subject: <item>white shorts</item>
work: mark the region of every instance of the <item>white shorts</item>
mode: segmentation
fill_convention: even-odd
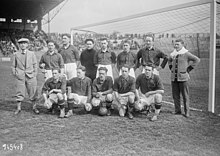
[[[69,80],[74,77],[77,77],[77,69],[76,71],[77,67],[77,64],[75,63],[67,63],[69,64],[64,64],[64,74],[66,75],[67,79],[68,80]]]
[[[114,82],[113,72],[112,69],[112,65],[101,65],[99,64],[97,69],[96,78],[100,77],[99,76],[99,71],[97,70],[101,67],[106,67],[108,69],[107,74],[107,76],[111,76]]]
[[[112,94],[107,94],[109,95],[103,95],[100,97],[99,98],[93,97],[91,102],[94,107],[95,105],[95,107],[99,106],[101,102],[108,102],[106,101],[110,102],[114,99],[113,98]]]
[[[57,104],[58,102],[58,98],[57,94],[51,93],[53,94],[50,94],[47,100],[46,102],[45,100],[45,107],[48,109],[50,109],[54,103]]]
[[[141,110],[145,107],[143,106],[150,106],[150,105],[155,103],[156,99],[155,101],[156,95],[157,94],[154,94],[147,97],[143,96],[140,97],[140,101],[137,103],[135,103],[135,107],[137,110]]]
[[[133,68],[131,68],[129,74],[131,76],[135,78],[135,72]],[[122,75],[122,72],[120,68],[119,76]]]
[[[74,104],[86,104],[87,102],[87,96],[82,96],[74,93],[70,93],[68,97],[70,99],[72,99],[70,100],[74,102]]]

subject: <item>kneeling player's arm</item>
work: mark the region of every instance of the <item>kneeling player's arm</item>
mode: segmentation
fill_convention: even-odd
[[[149,95],[158,94],[163,94],[164,92],[164,90],[156,90],[154,91],[150,91],[146,93],[145,96],[147,93],[148,97]]]
[[[110,89],[106,91],[102,92],[102,96],[103,95],[111,94],[113,91],[112,87],[111,89]]]
[[[56,93],[62,93],[62,90],[60,89],[53,89],[53,92]]]
[[[133,95],[134,95],[134,92],[126,92],[128,93],[120,94],[122,97]]]

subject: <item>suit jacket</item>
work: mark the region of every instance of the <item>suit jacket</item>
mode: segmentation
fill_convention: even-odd
[[[37,60],[35,55],[34,52],[27,50],[26,51],[26,64],[24,59],[23,61],[22,58],[24,54],[21,53],[21,51],[18,51],[14,53],[12,61],[12,73],[17,79],[22,80],[26,78],[24,77],[31,78],[29,79],[36,77],[37,75],[37,68],[38,68],[37,64]]]
[[[178,57],[179,58],[173,58],[169,57],[168,62],[168,63],[171,68],[170,71],[171,69],[171,81],[174,81],[175,77],[176,63],[177,65],[177,81],[188,81],[190,79],[189,74],[187,71],[187,68],[190,66],[194,68],[196,66],[197,66],[200,61],[200,59],[196,56],[190,53],[191,52],[187,52],[183,54],[179,54]]]

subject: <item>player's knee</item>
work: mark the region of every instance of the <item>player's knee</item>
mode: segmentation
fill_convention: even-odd
[[[107,94],[106,97],[106,101],[108,102],[112,102],[113,100],[113,95],[111,94]]]
[[[143,105],[140,101],[136,101],[134,105],[134,108],[139,111],[143,109]]]
[[[155,97],[155,103],[161,103],[162,101],[162,95],[160,94],[156,94]]]
[[[134,103],[135,99],[135,95],[129,95],[128,100],[129,103]]]
[[[92,105],[89,103],[85,103],[84,106],[85,106],[85,110],[88,112],[92,110]]]
[[[100,99],[94,98],[93,98],[91,102],[93,107],[94,105],[95,107],[99,106],[100,102]]]
[[[59,93],[57,93],[57,96],[58,100],[63,100],[64,98],[63,94]]]

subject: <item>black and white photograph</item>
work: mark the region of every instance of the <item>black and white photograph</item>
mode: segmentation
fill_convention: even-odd
[[[63,0],[1,0],[0,5],[0,156],[220,156],[220,0]]]

